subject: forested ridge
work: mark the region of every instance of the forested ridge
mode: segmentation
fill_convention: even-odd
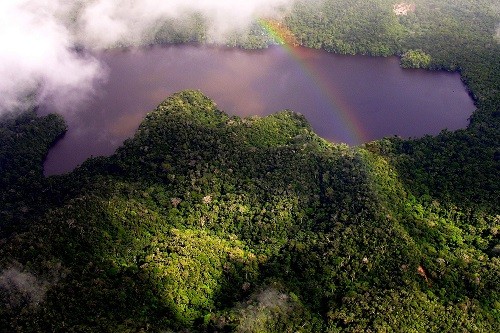
[[[382,0],[360,1],[300,1],[281,20],[302,45],[339,53],[402,56],[402,66],[459,71],[478,107],[466,129],[416,139],[386,138],[357,147],[327,142],[314,133],[304,117],[287,110],[265,117],[230,117],[199,91],[186,91],[173,94],[147,115],[134,137],[126,141],[112,156],[92,158],[67,175],[43,177],[42,163],[51,145],[67,130],[61,116],[38,117],[34,112],[2,117],[0,127],[0,330],[7,332],[253,332],[500,332],[500,172],[500,58],[500,43],[495,33],[500,16],[496,1],[412,1],[407,15],[395,15],[393,2]],[[175,30],[165,28],[157,42],[203,41],[193,37],[182,38],[184,30],[178,26]],[[261,47],[276,41],[255,25],[245,41],[262,43],[247,47]],[[203,36],[203,18],[197,17],[199,36]],[[174,30],[179,39],[167,39]]]

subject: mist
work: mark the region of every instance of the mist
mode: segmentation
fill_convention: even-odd
[[[22,305],[35,306],[39,305],[43,300],[49,285],[48,283],[39,279],[31,273],[22,271],[20,265],[16,265],[20,267],[11,267],[0,272],[0,295],[3,299],[1,303],[14,308]]]
[[[57,9],[48,2],[39,5],[33,1],[8,1],[0,3],[0,43],[2,47],[0,54],[0,113],[28,108],[34,104],[45,102],[52,104],[57,110],[69,107],[85,99],[91,93],[95,83],[101,76],[103,72],[99,63],[91,57],[76,53],[73,49],[74,41],[68,28],[57,19]]]
[[[157,32],[165,28],[164,23],[169,20],[180,22],[191,19],[195,15],[200,15],[206,27],[206,41],[210,43],[223,43],[227,36],[236,31],[245,31],[258,17],[275,17],[284,13],[293,0],[169,0],[79,0],[68,3],[63,0],[10,0],[0,2],[0,43],[2,47],[0,54],[0,114],[27,109],[36,105],[43,105],[56,112],[68,112],[77,110],[79,105],[93,96],[99,89],[99,83],[106,80],[107,68],[92,56],[92,52],[118,46],[137,47],[154,43]]]

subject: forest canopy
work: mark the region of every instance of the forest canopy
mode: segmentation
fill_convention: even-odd
[[[91,158],[69,174],[44,178],[43,161],[49,149],[67,130],[62,117],[54,115],[39,117],[34,110],[0,118],[0,330],[12,332],[72,331],[77,332],[357,332],[361,331],[500,332],[500,149],[500,45],[495,38],[500,14],[495,0],[451,1],[414,0],[405,7],[388,0],[350,1],[346,0],[298,1],[279,21],[301,45],[344,54],[400,55],[402,66],[459,71],[478,107],[466,129],[416,139],[386,138],[355,147],[331,143],[317,136],[304,117],[288,109],[266,117],[231,117],[200,91],[190,90],[171,95],[146,116],[133,138],[128,139],[112,156]],[[183,26],[165,24],[157,43],[199,41],[204,28],[201,17],[193,17],[199,29],[188,35]],[[276,41],[256,24],[243,44],[235,38],[234,45],[262,48]]]

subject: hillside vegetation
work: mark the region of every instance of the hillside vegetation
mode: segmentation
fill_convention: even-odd
[[[500,45],[494,38],[500,15],[494,1],[413,1],[416,10],[396,16],[393,2],[382,0],[360,1],[300,1],[282,21],[303,45],[340,53],[395,54],[426,59],[425,68],[459,70],[478,106],[467,129],[416,139],[386,138],[357,147],[327,142],[314,133],[304,117],[287,110],[265,117],[233,118],[217,108],[216,104],[197,90],[174,93],[147,115],[134,137],[126,141],[111,157],[91,158],[70,174],[43,178],[42,163],[51,145],[67,130],[60,116],[37,117],[33,111],[0,120],[0,332],[496,332],[500,331],[500,125]],[[264,32],[255,27],[255,37]]]
[[[396,170],[384,158],[365,149],[331,144],[314,135],[304,118],[287,110],[265,118],[236,118],[219,111],[213,102],[198,92],[186,91],[170,97],[147,116],[133,139],[129,139],[112,157],[91,159],[70,175],[38,179],[40,188],[18,208],[16,195],[11,195],[12,205],[2,208],[14,215],[11,221],[27,227],[3,239],[0,282],[3,303],[1,325],[16,331],[134,331],[146,328],[203,331],[300,331],[419,330],[439,331],[458,328],[468,331],[494,331],[499,328],[500,260],[494,254],[499,225],[498,216],[419,200],[403,185]],[[23,131],[35,128],[62,128],[58,117],[40,118],[27,115],[17,123]],[[11,172],[39,167],[40,159],[33,158]],[[12,191],[28,191],[32,185],[15,183]],[[12,142],[7,134],[2,141]]]

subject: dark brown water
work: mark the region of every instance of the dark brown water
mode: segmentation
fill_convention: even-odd
[[[97,96],[78,111],[64,115],[68,125],[68,133],[50,151],[45,163],[45,174],[50,175],[68,172],[90,156],[109,155],[127,138],[132,136],[144,116],[169,95],[182,89],[199,89],[214,100],[222,111],[239,116],[266,115],[288,108],[304,114],[318,135],[335,142],[343,142],[354,145],[388,136],[418,137],[427,134],[436,134],[445,128],[451,130],[465,127],[475,107],[457,73],[400,69],[397,57],[384,58],[361,56],[339,56],[316,50],[297,48],[291,50],[275,47],[261,51],[185,46],[156,47],[140,50],[127,51],[113,50],[96,55],[109,68],[109,79],[99,89]]]

